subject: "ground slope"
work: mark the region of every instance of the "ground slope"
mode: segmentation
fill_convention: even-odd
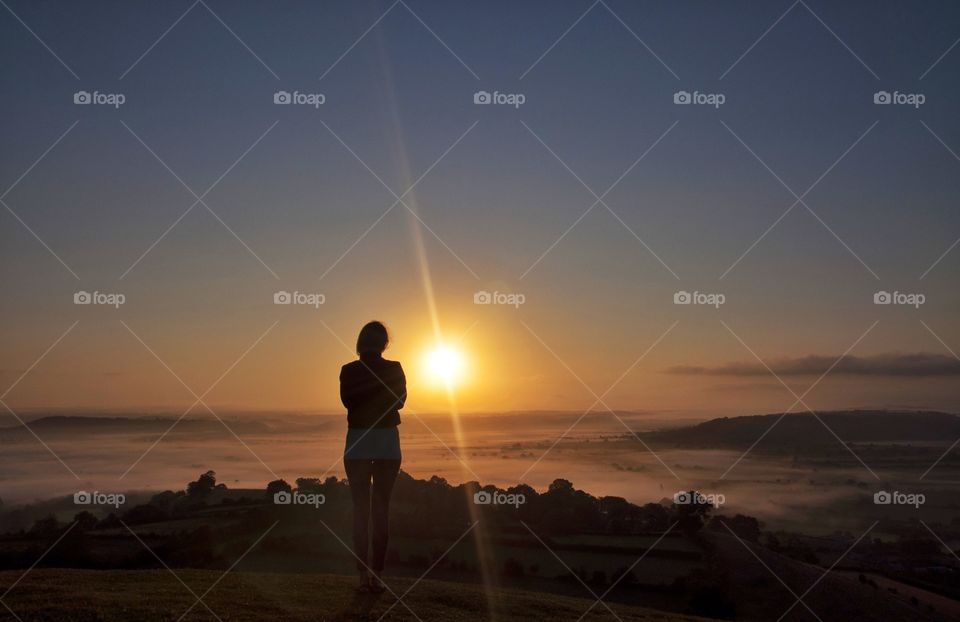
[[[166,570],[80,570],[34,569],[0,600],[0,620],[76,622],[83,621],[176,621],[197,601],[191,590],[207,605],[196,604],[182,621],[219,620],[226,622],[265,621],[323,621],[384,620],[463,622],[471,621],[528,622],[535,620],[577,620],[593,603],[588,600],[504,589],[494,591],[497,615],[491,618],[488,601],[481,586],[426,580],[417,584],[399,605],[391,594],[359,597],[353,592],[353,577],[297,574],[230,573],[221,579],[221,571],[176,570],[183,583]],[[610,605],[622,622],[692,622],[701,619],[636,607]],[[0,571],[0,596],[18,580],[23,571]],[[583,621],[616,620],[603,605],[596,605]],[[391,578],[388,583],[398,596],[413,585],[413,579]]]

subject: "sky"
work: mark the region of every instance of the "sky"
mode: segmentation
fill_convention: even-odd
[[[64,2],[5,0],[0,15],[2,149],[0,153],[0,398],[15,413],[39,409],[179,411],[202,399],[216,409],[338,412],[337,376],[364,321],[382,319],[394,335],[387,356],[403,362],[410,383],[409,409],[439,413],[451,407],[449,395],[422,366],[423,355],[441,340],[462,352],[466,372],[453,393],[460,412],[611,409],[704,416],[856,407],[960,409],[959,361],[960,167],[959,10],[955,3],[819,2],[486,2]],[[123,304],[74,304],[77,292],[100,293]],[[277,292],[289,292],[319,304],[274,304]]]

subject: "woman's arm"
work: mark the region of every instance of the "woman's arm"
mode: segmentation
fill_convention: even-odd
[[[397,369],[396,373],[392,379],[391,388],[397,397],[399,398],[396,407],[399,411],[404,405],[407,397],[407,393],[405,375],[401,364],[398,362],[396,363]]]

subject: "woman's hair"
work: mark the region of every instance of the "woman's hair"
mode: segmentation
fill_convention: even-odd
[[[382,353],[386,348],[389,342],[388,332],[384,324],[378,321],[371,321],[364,325],[361,330],[357,339],[356,350],[358,354],[366,352],[373,352]]]

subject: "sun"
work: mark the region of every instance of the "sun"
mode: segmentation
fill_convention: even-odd
[[[445,385],[448,389],[462,382],[464,377],[464,372],[466,364],[465,359],[461,351],[448,345],[439,344],[427,352],[424,358],[425,370],[428,377],[433,383]]]

